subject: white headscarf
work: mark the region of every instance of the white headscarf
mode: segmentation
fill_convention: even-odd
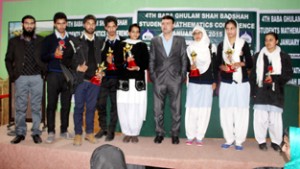
[[[238,62],[242,61],[240,59],[240,55],[242,51],[242,49],[244,45],[245,41],[239,37],[239,27],[237,21],[233,20],[235,22],[236,22],[237,27],[236,28],[236,38],[234,44],[234,48],[232,47],[230,43],[226,32],[226,27],[225,30],[225,35],[223,43],[223,59],[226,64],[230,64],[230,62],[227,56],[226,51],[230,49],[234,51],[234,52],[232,56],[232,63]],[[237,70],[236,68],[236,72],[233,72],[233,80],[237,82],[237,83],[241,83],[242,81],[242,69],[240,66]]]
[[[276,49],[272,52],[270,53],[267,49],[266,47],[263,47],[260,52],[257,59],[256,73],[257,75],[257,83],[259,87],[262,87],[263,81],[263,80],[264,74],[263,76],[264,70],[264,56],[265,54],[268,58],[268,59],[272,66],[273,70],[273,72],[269,75],[281,75],[282,67],[281,63],[281,59],[280,55],[281,49],[279,46],[276,46]]]
[[[191,64],[193,64],[192,61],[191,54],[193,51],[197,53],[196,59],[196,63],[195,63],[201,74],[205,73],[208,69],[210,65],[211,61],[211,56],[209,48],[210,40],[204,28],[199,26],[195,26],[192,32],[198,31],[202,32],[202,37],[200,41],[194,41],[188,46],[187,50],[187,54]]]
[[[140,39],[135,40],[131,39],[127,38],[129,39],[124,40],[123,42],[130,44],[134,44],[133,45],[137,43],[142,42]]]

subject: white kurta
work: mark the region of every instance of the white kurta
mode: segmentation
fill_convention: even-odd
[[[123,134],[130,136],[138,136],[140,132],[143,122],[145,119],[146,115],[147,95],[146,90],[141,91],[137,91],[135,85],[135,80],[133,79],[129,79],[129,91],[117,90],[117,101],[118,115],[121,128]]]

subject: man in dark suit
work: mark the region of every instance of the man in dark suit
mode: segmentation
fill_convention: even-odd
[[[186,75],[187,64],[186,45],[184,37],[175,36],[173,33],[174,25],[174,17],[166,15],[162,19],[161,26],[162,32],[159,36],[155,37],[151,40],[149,69],[151,79],[154,85],[154,112],[156,127],[156,132],[157,134],[153,142],[160,144],[164,138],[165,132],[163,122],[163,115],[164,103],[166,95],[168,94],[170,99],[170,104],[172,115],[172,130],[171,128],[172,142],[174,144],[179,144],[179,135],[181,112],[180,114],[181,104],[181,92],[182,84],[185,79]]]
[[[30,101],[32,116],[33,123],[32,128],[32,135],[33,141],[37,144],[41,143],[42,139],[40,138],[41,132],[39,128],[41,120],[41,107],[43,92],[43,85],[42,72],[45,71],[45,65],[41,62],[40,58],[43,38],[35,34],[36,22],[35,18],[31,15],[27,15],[22,18],[22,24],[23,32],[21,36],[18,36],[11,39],[9,41],[8,47],[5,59],[6,67],[9,75],[10,81],[15,83],[15,107],[16,113],[15,117],[16,131],[16,137],[10,142],[13,144],[17,144],[25,139],[27,129],[26,122],[26,112],[28,104],[28,101]],[[30,100],[27,99],[30,94]]]

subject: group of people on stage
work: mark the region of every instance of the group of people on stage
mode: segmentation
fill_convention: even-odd
[[[32,137],[35,143],[41,143],[39,124],[41,120],[41,105],[43,85],[43,78],[46,77],[47,85],[47,116],[48,136],[45,143],[53,143],[55,139],[55,115],[59,95],[61,104],[61,115],[60,138],[73,139],[74,146],[80,146],[83,139],[93,143],[104,136],[106,141],[113,140],[118,119],[124,136],[123,142],[137,143],[141,128],[147,112],[147,84],[145,74],[145,69],[149,71],[150,78],[153,84],[155,129],[156,135],[154,142],[158,144],[162,143],[166,132],[164,128],[164,116],[165,98],[169,95],[172,117],[171,140],[173,144],[180,144],[179,136],[181,116],[181,91],[183,83],[187,80],[186,110],[185,114],[186,144],[202,146],[210,118],[214,91],[219,83],[219,97],[220,119],[225,141],[221,146],[224,150],[234,145],[236,150],[243,150],[243,143],[246,139],[249,120],[250,96],[254,98],[254,129],[255,137],[261,150],[267,150],[266,138],[268,129],[272,141],[271,145],[274,150],[279,151],[283,133],[282,118],[284,95],[284,85],[292,78],[292,69],[290,56],[282,51],[278,45],[278,35],[272,32],[265,34],[265,46],[256,54],[252,56],[247,42],[239,37],[239,24],[232,19],[226,21],[224,29],[225,33],[224,40],[217,47],[211,43],[206,31],[203,27],[197,26],[192,30],[193,42],[187,47],[184,38],[174,34],[174,17],[167,15],[161,18],[161,34],[152,39],[149,52],[146,44],[139,39],[141,29],[139,25],[135,24],[130,25],[128,32],[129,37],[125,39],[117,35],[117,18],[113,16],[107,16],[104,20],[106,35],[105,40],[95,36],[96,18],[92,15],[86,15],[83,19],[83,31],[80,37],[74,37],[66,32],[67,18],[63,12],[57,12],[53,19],[55,29],[53,34],[43,38],[35,34],[35,18],[30,15],[24,16],[22,20],[23,32],[21,36],[10,39],[5,60],[10,80],[15,83],[16,131],[16,136],[10,143],[17,144],[26,138],[26,124],[25,119],[28,102],[30,101],[33,122]],[[77,85],[74,91],[75,99],[74,117],[75,135],[67,131],[72,93],[64,75],[64,67],[76,72]],[[96,109],[98,110],[100,131],[94,135],[94,117]],[[106,108],[109,97],[111,106],[108,119]],[[85,110],[85,134],[83,138],[83,114]]]

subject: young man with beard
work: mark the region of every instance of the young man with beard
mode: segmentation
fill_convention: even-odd
[[[118,36],[117,33],[118,24],[117,23],[117,18],[113,16],[108,16],[104,19],[105,29],[107,34],[102,52],[102,59],[105,63],[107,67],[106,74],[102,81],[100,93],[97,105],[97,108],[99,117],[99,121],[101,130],[95,135],[96,138],[100,138],[104,135],[107,135],[105,141],[110,141],[114,139],[114,134],[118,118],[117,112],[116,95],[116,91],[118,83],[119,70],[121,69],[123,61],[123,49],[121,46],[121,41],[125,39]],[[110,98],[111,107],[110,112],[110,122],[108,126],[107,122],[106,117],[107,114],[106,109],[107,99],[108,95]]]
[[[73,54],[73,48],[70,42],[75,42],[75,38],[66,32],[67,22],[67,18],[65,14],[61,12],[59,12],[54,15],[53,21],[54,21],[55,32],[45,38],[43,45],[42,61],[48,64],[47,81],[47,99],[48,103],[47,108],[47,117],[48,133],[48,137],[45,143],[52,143],[55,139],[55,115],[57,106],[58,98],[60,94],[61,109],[60,114],[61,125],[60,129],[61,131],[60,138],[71,139],[75,137],[67,131],[69,123],[69,115],[71,102],[71,98],[72,94],[68,87],[67,83],[62,71],[60,64],[63,64],[67,67],[71,67],[72,60]]]
[[[80,79],[80,83],[77,87],[75,93],[75,104],[74,115],[75,135],[76,133],[73,145],[78,146],[82,144],[82,123],[83,119],[84,105],[86,105],[86,114],[85,118],[86,124],[86,132],[85,139],[91,143],[95,144],[97,142],[95,138],[93,133],[94,129],[94,117],[95,111],[98,95],[100,88],[101,79],[104,73],[98,70],[97,64],[99,67],[101,63],[101,49],[104,42],[95,36],[96,22],[96,17],[92,15],[88,15],[84,17],[83,22],[84,32],[83,30],[82,34],[79,39],[80,42],[79,47],[80,47],[78,57],[74,58],[73,59],[75,63],[75,67],[78,72],[78,79]]]
[[[16,132],[16,137],[10,142],[13,144],[17,144],[24,140],[26,135],[27,128],[26,123],[26,111],[28,107],[28,102],[30,102],[33,122],[32,129],[32,136],[34,143],[38,144],[42,142],[41,136],[41,132],[39,128],[41,120],[41,107],[43,91],[43,86],[42,71],[45,71],[45,65],[41,62],[40,57],[42,46],[42,37],[35,34],[36,22],[35,18],[31,15],[27,15],[22,18],[22,25],[23,31],[22,35],[13,38],[9,40],[9,42],[5,60],[7,70],[9,75],[10,81],[15,83],[15,108],[16,112],[15,116]],[[30,94],[30,98],[28,97]]]

